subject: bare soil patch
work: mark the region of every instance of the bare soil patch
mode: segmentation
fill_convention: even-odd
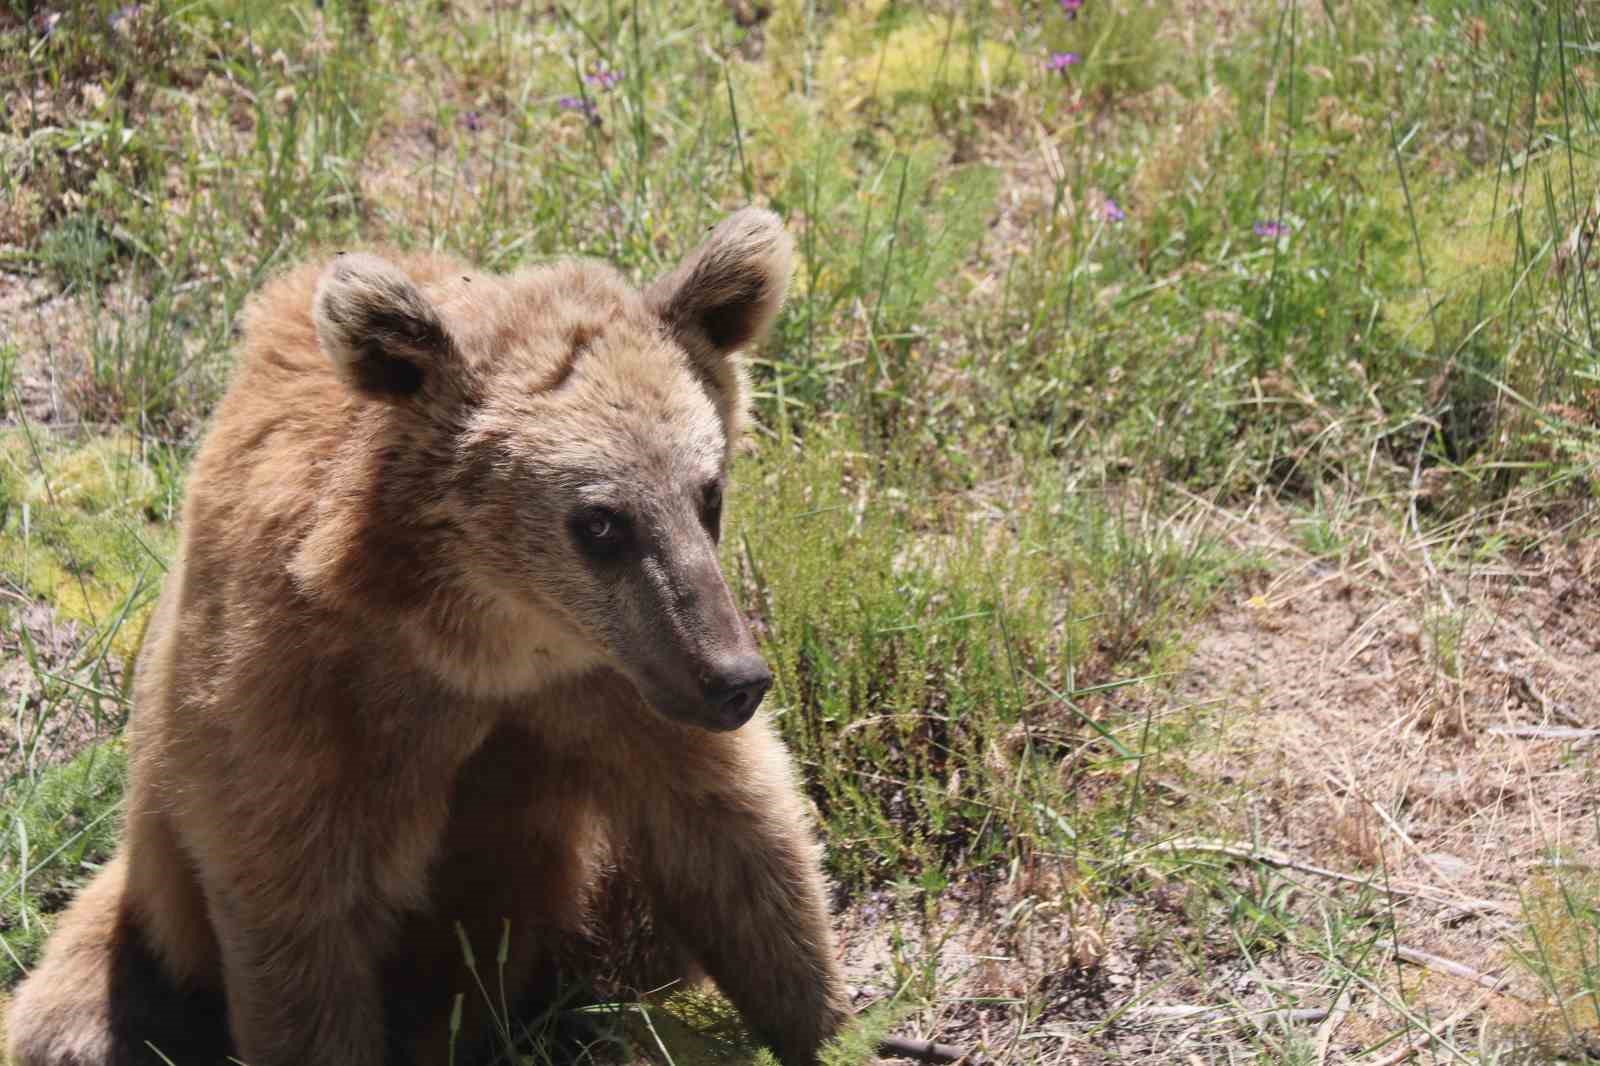
[[[85,364],[88,345],[88,319],[81,308],[44,278],[0,271],[0,327],[16,351],[17,363],[12,370],[14,394],[0,397],[0,412],[8,416],[6,421],[15,421],[16,415],[11,409],[15,404],[31,423],[57,423],[73,417],[67,396],[70,384]]]
[[[1539,1027],[1552,1008],[1534,975],[1514,959],[1514,946],[1527,944],[1525,904],[1560,864],[1600,865],[1593,817],[1600,804],[1593,752],[1600,743],[1600,591],[1593,543],[1577,542],[1465,571],[1446,570],[1393,530],[1364,530],[1367,554],[1357,562],[1311,557],[1295,542],[1292,515],[1273,513],[1233,525],[1231,540],[1270,559],[1267,569],[1228,588],[1190,634],[1192,655],[1168,697],[1172,706],[1205,706],[1206,734],[1185,757],[1185,775],[1150,774],[1132,858],[1178,844],[1246,899],[1258,898],[1264,868],[1287,885],[1277,906],[1311,932],[1338,912],[1365,920],[1364,932],[1350,942],[1290,937],[1241,949],[1237,923],[1219,919],[1213,888],[1181,872],[1122,900],[1074,907],[1074,866],[1046,861],[954,889],[931,917],[885,893],[854,902],[843,919],[847,964],[860,1003],[887,996],[906,980],[931,982],[940,1006],[911,1020],[917,1035],[984,1048],[993,1060],[1075,1063],[1224,1061],[1297,1042],[1318,1048],[1321,1062],[1378,1061],[1450,1018],[1458,1043],[1487,1025]],[[1434,966],[1395,960],[1392,941],[1500,982],[1495,992]],[[1181,809],[1166,830],[1162,809]]]
[[[119,734],[126,720],[114,698],[89,691],[79,679],[87,633],[76,621],[60,619],[49,606],[7,591],[2,593],[22,604],[9,611],[6,625],[0,628],[0,704],[6,711],[0,718],[0,782],[10,781],[44,766],[66,763],[91,743]],[[97,683],[114,691],[121,678],[121,666],[109,658],[97,672]]]

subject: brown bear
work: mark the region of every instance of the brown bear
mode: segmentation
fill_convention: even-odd
[[[466,1061],[498,1024],[464,965],[463,937],[474,946],[488,987],[497,985],[496,946],[508,936],[504,980],[511,1005],[548,994],[572,943],[593,944],[597,886],[620,869],[648,905],[651,929],[727,994],[755,1033],[787,1064],[807,1064],[848,1014],[813,833],[789,758],[766,718],[752,716],[772,680],[720,572],[717,545],[729,458],[745,419],[746,385],[736,353],[767,331],[788,284],[792,244],[773,214],[748,208],[725,219],[679,267],[639,292],[609,267],[578,260],[496,277],[447,258],[344,254],[275,279],[247,307],[240,362],[189,478],[181,544],[137,665],[125,842],[60,920],[41,963],[15,994],[8,1037],[14,1066],[154,1066],[153,1044],[180,1066],[233,1054],[252,1066],[356,1066]],[[451,1006],[465,993],[465,1023],[452,1039]]]

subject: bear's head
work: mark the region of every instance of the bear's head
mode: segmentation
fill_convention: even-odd
[[[669,718],[717,731],[736,728],[749,719],[772,680],[719,569],[718,544],[729,457],[743,425],[747,389],[736,353],[765,334],[780,307],[790,272],[792,244],[773,214],[750,208],[728,217],[675,269],[640,292],[600,263],[566,262],[504,277],[342,254],[324,269],[311,308],[317,336],[348,396],[354,443],[290,569],[306,592],[365,609],[369,622],[400,634],[420,663],[456,689],[485,698],[516,698],[596,668],[626,676],[648,705]]]

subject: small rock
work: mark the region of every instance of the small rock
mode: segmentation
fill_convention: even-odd
[[[1434,852],[1424,854],[1424,858],[1439,874],[1452,879],[1460,879],[1468,875],[1471,871],[1471,864],[1460,857],[1448,853]]]

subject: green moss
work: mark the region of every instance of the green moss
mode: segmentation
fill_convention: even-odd
[[[834,18],[816,59],[815,82],[831,114],[854,112],[870,102],[890,113],[936,101],[953,87],[969,87],[987,92],[1009,87],[1019,80],[1022,71],[1016,52],[1004,42],[984,38],[959,14],[935,15],[877,0]]]
[[[1430,188],[1412,177],[1415,213],[1427,275],[1423,276],[1412,246],[1406,272],[1406,283],[1387,304],[1388,318],[1395,328],[1417,339],[1418,346],[1447,351],[1500,307],[1517,278],[1519,230],[1525,223],[1543,231],[1543,202],[1548,186],[1560,197],[1568,182],[1568,158],[1565,152],[1546,152],[1515,173],[1504,174],[1491,170]],[[1579,189],[1591,189],[1600,173],[1600,161],[1573,155],[1571,163]],[[1388,185],[1384,204],[1401,227],[1409,215],[1398,180]]]
[[[1546,1028],[1555,1033],[1592,1032],[1600,1027],[1600,877],[1589,866],[1567,862],[1550,873],[1541,873],[1524,884],[1520,891],[1525,935],[1522,944],[1512,950],[1514,957],[1534,973],[1555,1008],[1543,1019]]]
[[[151,602],[177,543],[173,521],[179,491],[168,456],[142,451],[137,440],[126,434],[97,435],[75,443],[59,443],[19,429],[0,432],[0,571],[37,599],[50,603],[60,616],[111,634],[113,650],[126,658],[136,650],[139,617]]]
[[[755,1042],[734,1005],[712,987],[700,985],[671,992],[662,999],[642,1004],[605,1005],[585,1009],[610,1036],[632,1047],[634,1060],[657,1061],[662,1052],[676,1066],[777,1066],[771,1054]],[[864,1066],[877,1060],[876,1047],[905,1013],[898,1002],[878,1003],[859,1014],[820,1050],[819,1059],[823,1066]],[[527,1061],[546,1061],[537,1055]]]

